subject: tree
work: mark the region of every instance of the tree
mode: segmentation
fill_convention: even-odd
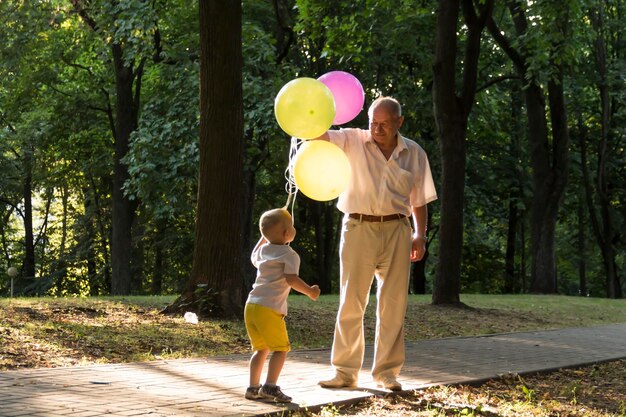
[[[19,294],[98,295],[111,293],[111,258],[113,230],[113,186],[116,159],[119,174],[127,167],[127,179],[116,183],[116,194],[134,205],[129,256],[131,293],[181,293],[192,269],[198,189],[200,106],[199,101],[199,2],[128,0],[51,0],[44,2],[1,0],[0,5],[0,173],[0,271],[10,265],[21,266],[16,289]],[[495,35],[481,38],[475,94],[462,145],[466,153],[464,177],[461,220],[462,233],[460,292],[527,292],[526,268],[547,291],[617,296],[624,291],[624,276],[625,167],[626,97],[622,74],[626,73],[623,44],[624,2],[620,0],[513,1],[494,3]],[[393,1],[389,0],[249,0],[242,3],[242,24],[244,148],[243,204],[230,203],[244,223],[242,258],[246,288],[252,285],[255,269],[245,258],[258,238],[257,218],[263,210],[285,204],[283,172],[288,162],[289,141],[272,116],[275,93],[290,79],[343,69],[357,76],[365,88],[367,105],[378,95],[393,95],[402,102],[405,118],[402,133],[426,148],[437,184],[441,183],[441,160],[446,164],[445,184],[453,177],[449,158],[441,158],[433,110],[433,61],[437,16],[436,0]],[[339,213],[332,202],[318,203],[299,195],[294,208],[303,278],[320,284],[326,292],[336,290]],[[449,239],[433,233],[441,227],[442,201],[453,195],[445,185],[441,199],[430,205],[429,259],[415,265],[417,291],[429,291],[437,268],[450,268]],[[456,31],[455,75],[447,85],[437,81],[437,87],[456,92],[451,115],[461,120],[466,111],[462,72],[472,63],[463,57],[472,30],[459,10]],[[137,111],[124,158],[114,153],[120,122]],[[118,97],[113,43],[123,49],[120,70],[128,71],[123,94]],[[346,127],[367,125],[366,109]],[[79,5],[94,22],[96,31],[77,12]],[[0,293],[8,293],[8,281],[0,273]],[[116,234],[128,231],[115,220]],[[574,146],[566,153],[568,130]],[[116,103],[125,94],[135,102]],[[474,0],[476,11],[487,3]],[[559,201],[560,186],[569,183]]]
[[[46,31],[49,27],[45,9],[41,10],[16,2],[2,3],[3,26],[0,35],[5,45],[0,51],[0,107],[0,121],[3,127],[0,137],[10,156],[7,167],[11,177],[18,172],[20,197],[15,193],[0,197],[3,203],[9,205],[22,219],[24,232],[23,241],[23,258],[21,274],[28,286],[33,284],[37,273],[37,260],[36,250],[37,244],[42,235],[37,236],[35,229],[33,203],[36,185],[42,174],[37,159],[41,142],[48,133],[50,113],[39,108],[45,100],[40,89],[33,87],[42,82],[41,73],[45,73],[38,61],[41,47],[45,44],[37,34]]]
[[[439,262],[433,288],[432,304],[456,304],[460,302],[460,282],[463,233],[464,188],[466,160],[466,136],[468,120],[475,94],[481,35],[487,21],[491,16],[494,1],[481,2],[478,6],[478,15],[472,0],[451,1],[441,0],[439,4],[436,38],[435,59],[433,66],[434,82],[433,91],[434,111],[440,142],[442,163],[441,212]],[[457,52],[459,7],[462,7],[465,24],[467,28],[461,89],[458,95],[456,91],[457,79]]]
[[[562,9],[570,10],[559,5],[559,10],[544,10],[545,29],[548,33],[544,35],[549,46],[548,57],[543,56],[544,51],[535,51],[531,46],[533,41],[537,44],[544,45],[536,39],[542,35],[536,31],[536,25],[530,25],[523,3],[513,0],[507,3],[518,40],[522,45],[522,50],[515,49],[491,17],[487,26],[494,39],[512,60],[520,78],[527,81],[524,91],[528,124],[528,135],[533,183],[533,198],[531,210],[531,250],[532,258],[530,291],[537,293],[557,293],[557,282],[555,254],[555,231],[558,212],[567,182],[569,158],[568,150],[569,142],[563,85],[564,66],[567,60],[562,51],[567,51],[564,45],[567,41],[569,19],[562,16]],[[545,107],[545,96],[539,76],[543,72],[548,74],[547,87],[551,121],[551,139]]]
[[[243,229],[244,252],[250,254],[259,236],[257,221],[262,212],[270,208],[283,206],[287,197],[284,192],[285,188],[285,178],[281,175],[288,163],[289,140],[281,130],[273,116],[274,95],[269,92],[278,92],[287,79],[292,78],[297,69],[284,59],[292,47],[293,35],[291,19],[288,12],[290,8],[288,0],[279,0],[272,2],[257,0],[243,3],[242,41],[243,65],[243,74],[244,140],[244,201],[248,202],[241,207],[241,216],[245,222]],[[250,290],[255,280],[256,271],[252,263],[245,260],[244,265],[244,289]],[[305,233],[299,228],[299,238],[292,244],[299,245]],[[302,272],[309,270],[306,266],[306,259],[302,259]]]
[[[242,314],[243,252],[242,233],[243,221],[240,210],[242,204],[243,148],[242,39],[242,10],[240,1],[230,0],[226,2],[215,0],[200,1],[199,13],[200,17],[200,159],[195,240],[192,271],[181,296],[165,311],[172,312],[192,308],[199,313],[221,316],[236,316]]]
[[[84,0],[71,0],[74,9],[89,28],[99,35],[104,43],[108,44],[113,62],[113,71],[115,79],[115,115],[112,124],[115,157],[114,164],[112,203],[112,226],[111,249],[112,274],[111,293],[115,295],[130,294],[132,280],[131,257],[133,250],[132,233],[138,201],[129,199],[124,193],[124,185],[129,178],[128,167],[124,162],[124,158],[128,152],[131,134],[137,129],[138,123],[142,79],[144,68],[148,56],[147,50],[152,44],[145,41],[155,34],[155,22],[150,3],[141,1],[125,2],[113,2],[95,6]]]
[[[606,23],[604,3],[600,1],[593,5],[589,13],[595,35],[594,43],[595,57],[597,72],[597,84],[600,106],[600,144],[598,148],[595,192],[598,208],[593,203],[593,190],[586,163],[582,167],[592,228],[602,254],[604,269],[606,276],[606,290],[608,298],[623,298],[623,293],[616,261],[617,251],[616,244],[620,239],[620,228],[616,226],[616,214],[612,203],[618,198],[614,191],[616,188],[611,174],[610,157],[611,151],[616,150],[615,119],[617,100],[611,90],[609,69],[612,63],[620,59],[620,48],[612,44],[611,40],[619,38]],[[583,136],[581,151],[586,161],[586,148]]]

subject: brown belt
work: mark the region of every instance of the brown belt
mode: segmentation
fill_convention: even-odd
[[[373,222],[385,222],[393,220],[397,220],[406,218],[407,216],[397,213],[389,215],[380,216],[368,215],[356,213],[350,213],[349,216],[350,218],[355,219],[362,221]]]

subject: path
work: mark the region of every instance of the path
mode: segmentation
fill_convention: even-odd
[[[155,416],[255,416],[301,407],[317,409],[330,403],[339,404],[353,402],[360,398],[386,392],[376,388],[367,371],[362,371],[359,389],[328,390],[316,385],[318,380],[330,377],[329,349],[291,351],[279,382],[285,392],[294,398],[294,403],[284,407],[244,399],[243,394],[247,385],[247,356],[218,357],[205,359],[190,359],[46,369],[34,369],[0,372],[0,416]],[[407,360],[399,379],[405,391],[434,385],[478,382],[508,373],[531,373],[626,358],[626,323],[593,327],[501,334],[485,336],[425,340],[407,343]],[[372,349],[370,345],[366,351],[365,368],[371,364]]]

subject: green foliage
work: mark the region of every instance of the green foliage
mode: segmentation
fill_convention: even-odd
[[[141,200],[143,208],[149,217],[156,221],[174,219],[189,212],[189,208],[194,206],[194,194],[198,163],[198,101],[196,89],[187,88],[188,84],[197,88],[197,72],[184,68],[166,75],[161,73],[159,78],[152,76],[159,83],[152,88],[160,93],[150,97],[151,101],[144,106],[144,115],[141,120],[139,128],[133,133],[130,149],[123,161],[129,166],[130,179],[125,186],[125,192],[132,199]]]
[[[87,10],[95,21],[96,31],[105,42],[110,45],[115,44],[120,45],[124,51],[124,64],[129,67],[146,56],[150,56],[153,48],[151,40],[157,27],[158,17],[152,3],[144,0],[134,0],[114,1],[98,0],[90,3]]]
[[[536,400],[536,394],[534,389],[528,387],[527,383],[525,381],[522,377],[518,375],[517,377],[520,384],[515,387],[519,389],[523,392],[526,402],[531,403],[535,402]]]
[[[245,169],[250,177],[255,179],[254,187],[256,191],[252,221],[256,221],[262,212],[271,208],[284,206],[287,196],[284,191],[286,181],[283,175],[288,163],[290,138],[279,127],[274,118],[274,98],[284,84],[295,77],[296,70],[290,63],[277,63],[276,41],[273,36],[274,29],[272,22],[274,12],[269,3],[256,1],[244,3],[243,44],[244,70],[243,85],[245,150],[246,148]]]
[[[32,186],[37,282],[18,279],[18,292],[29,285],[33,293],[60,295],[106,293],[110,273],[111,187],[114,164],[113,132],[116,95],[111,56],[112,44],[124,46],[124,62],[130,69],[144,62],[138,124],[124,162],[131,174],[123,190],[138,203],[133,258],[137,293],[177,293],[189,274],[193,249],[198,159],[198,3],[179,0],[148,2],[142,0],[85,2],[98,30],[93,32],[66,1],[28,2],[4,0],[0,3],[0,210],[0,272],[10,265],[21,267],[25,254],[23,180],[32,175]],[[623,78],[626,68],[620,32],[624,25],[623,5],[615,1],[604,2],[604,27],[594,27],[593,17],[600,2],[581,0],[520,2],[531,24],[524,36],[518,37],[505,4],[496,2],[496,22],[529,62],[525,80],[514,79],[514,66],[489,35],[483,35],[476,99],[468,125],[463,275],[464,292],[503,292],[508,232],[514,231],[513,273],[519,290],[528,279],[530,256],[529,206],[532,197],[523,95],[529,80],[544,85],[554,73],[555,65],[563,65],[572,158],[570,180],[557,226],[557,271],[560,293],[578,294],[580,271],[586,272],[587,286],[593,296],[605,295],[604,263],[592,227],[592,215],[600,218],[599,190],[606,194],[618,276],[626,269],[623,228],[626,222],[625,189],[626,91]],[[378,94],[393,95],[402,101],[405,118],[402,133],[426,149],[437,185],[442,182],[432,105],[432,66],[437,5],[435,1],[305,0],[271,2],[254,0],[243,2],[244,105],[246,182],[250,244],[257,240],[256,220],[261,212],[286,202],[284,171],[289,159],[289,139],[279,128],[273,116],[273,98],[285,82],[300,76],[316,77],[330,70],[346,70],[359,78],[366,91],[366,107]],[[299,195],[294,212],[299,235],[294,245],[302,256],[301,274],[309,281],[317,280],[325,260],[333,266],[327,273],[335,291],[338,276],[336,250],[319,248],[325,237],[336,234],[338,213],[331,203],[316,203]],[[599,86],[608,87],[611,118],[605,160],[601,160],[598,146],[602,133]],[[426,273],[430,282],[437,257],[438,202],[431,203],[433,237]],[[602,80],[596,67],[597,35],[602,34],[607,50],[607,77]],[[600,162],[606,168],[606,190],[597,189]],[[349,126],[367,126],[367,117],[364,111]],[[591,200],[588,204],[583,168],[588,168]],[[7,276],[0,274],[0,294],[8,294]],[[462,42],[467,33],[459,24],[458,35]],[[586,166],[580,152],[586,146]],[[511,225],[512,208],[518,223]]]
[[[493,248],[497,246],[490,242],[481,243],[478,237],[474,236],[470,239],[468,239],[471,243],[463,247],[463,259],[461,277],[461,291],[469,293],[496,294],[501,293],[504,286],[503,280],[504,276],[503,253],[499,250]]]

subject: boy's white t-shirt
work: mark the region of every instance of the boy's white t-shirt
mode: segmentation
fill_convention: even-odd
[[[252,303],[262,305],[272,309],[284,315],[287,315],[287,297],[292,287],[286,281],[285,274],[299,274],[300,257],[290,246],[267,243],[262,245],[253,252],[251,256],[251,261],[257,269],[257,276],[255,282],[246,303]]]

